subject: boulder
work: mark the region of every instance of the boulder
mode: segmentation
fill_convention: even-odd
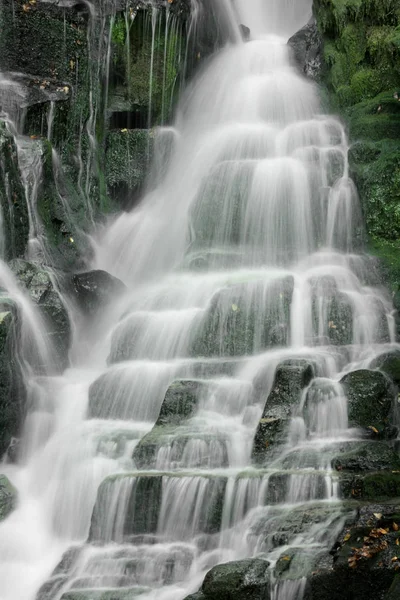
[[[374,473],[369,472],[363,473],[359,473],[343,472],[339,479],[339,487],[342,498],[349,499],[355,499],[365,501],[375,501],[384,502],[394,498],[400,497],[400,476],[399,472],[385,471],[381,471]]]
[[[318,29],[316,21],[313,17],[309,23],[302,28],[289,39],[288,44],[292,50],[294,59],[296,64],[302,72],[308,77],[314,80],[318,80],[321,76],[323,67],[323,39]]]
[[[266,401],[261,419],[257,428],[253,444],[252,457],[257,464],[262,464],[270,453],[285,441],[288,426],[293,409],[299,405],[304,390],[310,383],[314,374],[313,364],[304,359],[283,361],[276,369],[274,383]],[[265,384],[261,375],[254,385],[260,395]]]
[[[5,475],[0,475],[0,521],[6,518],[14,509],[16,505],[17,499],[17,492],[8,479]]]
[[[391,504],[370,504],[366,506],[360,506],[352,522],[348,521],[340,533],[330,554],[321,556],[316,566],[313,570],[308,580],[303,600],[352,600],[364,598],[378,598],[384,600],[393,600],[389,593],[399,588],[397,571],[399,567],[397,542],[400,536],[400,532],[396,531],[400,515],[400,506]]]
[[[203,381],[187,380],[173,382],[168,388],[155,425],[151,431],[143,437],[135,449],[132,457],[135,463],[138,468],[154,468],[156,461],[159,448],[164,445],[168,446],[175,443],[176,447],[177,455],[181,456],[185,446],[189,439],[184,433],[179,434],[179,426],[183,424],[194,415],[198,405],[200,396],[207,388],[207,383]]]
[[[390,420],[393,414],[395,398],[395,389],[392,383],[386,375],[382,372],[363,369],[351,372],[344,376],[340,382],[343,386],[348,399],[348,409],[349,423],[350,427],[357,427],[366,428],[373,427],[378,430],[382,430],[390,424]]]
[[[76,274],[71,277],[68,288],[72,297],[84,315],[94,317],[99,310],[103,308],[117,295],[121,295],[126,291],[126,287],[122,282],[105,271],[98,270]]]
[[[62,371],[69,364],[68,357],[68,352],[70,343],[71,331],[70,323],[68,313],[63,303],[59,293],[51,277],[49,272],[40,267],[36,264],[20,259],[15,259],[10,262],[9,266],[18,280],[21,286],[26,289],[33,303],[36,304],[47,326],[47,331],[49,338],[53,345],[56,357],[55,362]]]
[[[198,327],[194,330],[191,351],[191,356],[241,356],[253,354],[269,347],[287,345],[290,325],[290,307],[292,299],[294,282],[292,277],[287,277],[270,282],[253,281],[232,285],[222,289],[215,294]]]
[[[206,600],[251,600],[264,600],[269,597],[270,589],[269,561],[256,558],[217,565],[209,571],[206,575],[202,585],[201,591]]]
[[[370,367],[372,369],[378,369],[390,377],[396,385],[400,384],[400,350],[394,350],[392,351],[383,353],[377,357],[371,362]]]
[[[332,468],[338,471],[365,472],[369,471],[373,472],[397,470],[400,471],[400,457],[388,443],[381,441],[373,441],[369,442],[350,442],[346,444],[341,448],[342,452],[332,460]]]
[[[179,425],[185,420],[191,418],[194,414],[198,405],[200,395],[209,387],[206,382],[200,381],[181,380],[175,382],[170,385],[167,391],[155,426],[170,425]]]

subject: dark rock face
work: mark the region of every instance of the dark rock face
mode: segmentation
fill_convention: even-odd
[[[370,366],[373,369],[377,368],[390,377],[398,387],[400,383],[400,351],[394,351],[382,354],[375,359]]]
[[[158,450],[168,438],[170,440],[169,444],[174,444],[172,436],[177,435],[176,443],[183,448],[188,439],[187,437],[179,437],[179,426],[184,424],[187,420],[193,416],[198,405],[201,394],[207,385],[205,382],[199,381],[182,380],[172,383],[167,391],[157,420],[155,425],[151,431],[143,437],[135,449],[132,457],[138,468],[154,468]]]
[[[392,383],[385,374],[377,371],[359,370],[347,374],[341,381],[348,398],[348,406],[349,422],[350,426],[365,428],[374,427],[379,430],[383,430],[389,423],[389,420],[393,413],[395,397],[395,390]]]
[[[317,24],[313,18],[309,23],[300,30],[289,39],[288,44],[292,49],[294,58],[297,65],[306,76],[317,81],[321,77],[323,66],[323,40],[318,30]]]
[[[6,518],[12,511],[15,507],[17,498],[17,493],[15,489],[10,482],[6,476],[0,474],[0,521]]]
[[[359,508],[352,523],[348,524],[341,533],[331,554],[322,557],[308,580],[304,600],[355,600],[367,598],[376,598],[382,600],[391,600],[398,597],[392,595],[398,590],[399,580],[397,572],[399,566],[397,541],[399,540],[400,534],[397,528],[400,515],[400,506],[390,504],[380,505],[375,503]]]
[[[83,313],[89,316],[94,316],[98,310],[102,308],[110,302],[114,296],[123,294],[126,289],[125,285],[118,279],[106,272],[101,270],[92,271],[73,275],[68,286],[72,296]]]
[[[166,425],[179,425],[182,421],[191,417],[195,412],[198,402],[199,395],[204,387],[204,382],[196,381],[177,381],[171,385],[168,389],[161,407],[160,413],[155,426]]]
[[[24,191],[19,172],[19,166],[16,146],[12,137],[2,125],[0,120],[0,201],[4,222],[2,233],[4,236],[3,244],[5,257],[7,260],[23,256],[27,245],[29,233],[29,219],[27,205]]]
[[[263,600],[269,597],[270,587],[270,581],[268,568],[270,564],[266,561],[261,559],[250,559],[222,564],[215,567],[206,574],[201,590],[200,598],[204,597],[207,600]]]
[[[262,464],[270,452],[274,450],[278,445],[283,443],[293,408],[299,405],[303,391],[309,384],[313,378],[314,372],[312,364],[305,360],[288,360],[280,364],[276,370],[274,383],[271,391],[266,401],[264,411],[256,432],[253,446],[252,457],[256,463]],[[256,385],[262,388],[262,378]]]

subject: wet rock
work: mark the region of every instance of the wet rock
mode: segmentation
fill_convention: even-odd
[[[137,473],[107,477],[99,488],[93,512],[89,540],[97,542],[123,541],[138,535],[156,534],[159,530],[158,524],[161,510],[165,511],[164,494],[167,494],[168,501],[172,503],[166,513],[166,517],[181,497],[182,486],[186,487],[189,495],[194,502],[198,502],[200,493],[201,506],[196,514],[194,533],[205,533],[209,534],[218,532],[221,526],[223,508],[227,479],[223,477],[205,477],[195,474],[181,475],[151,473],[143,474]],[[183,509],[183,516],[193,525],[193,514]]]
[[[374,598],[386,600],[389,590],[396,589],[398,561],[392,559],[398,555],[397,541],[400,536],[396,528],[400,516],[399,512],[400,506],[391,504],[371,504],[367,506],[360,506],[353,522],[347,522],[345,527],[340,533],[330,555],[321,557],[313,571],[308,581],[304,598],[308,600],[324,600],[328,598],[334,600],[352,600],[364,598]]]
[[[170,385],[167,391],[156,423],[152,430],[144,436],[135,449],[132,457],[135,463],[138,468],[155,468],[158,451],[162,445],[171,446],[175,446],[174,450],[176,454],[177,458],[182,455],[185,446],[189,439],[187,433],[179,431],[178,427],[194,415],[198,405],[200,396],[207,388],[207,383],[200,381],[177,381]]]
[[[400,469],[400,456],[395,450],[393,444],[383,441],[372,441],[368,442],[348,442],[340,447],[340,454],[332,460],[332,468],[338,471],[350,471],[359,472],[370,471],[395,470]]]
[[[206,600],[206,596],[200,591],[198,592],[190,595],[185,598],[184,600]]]
[[[242,37],[244,41],[249,41],[251,36],[251,32],[250,28],[242,24],[239,26]]]
[[[121,541],[120,537],[132,535],[156,533],[162,497],[162,476],[156,474],[151,476],[147,475],[139,476],[129,475],[111,476],[104,480],[99,488],[93,512],[89,537],[91,541],[100,542]],[[123,519],[117,532],[117,517],[115,503],[119,497],[123,498],[122,502],[126,502],[125,506],[117,504],[117,509],[124,510]],[[110,510],[112,503],[115,507]]]
[[[17,501],[17,492],[8,479],[5,475],[0,475],[0,521],[6,518],[14,509],[16,505]]]
[[[105,271],[99,270],[76,274],[72,276],[68,287],[72,296],[76,303],[83,313],[91,317],[95,316],[98,311],[103,308],[115,297],[124,293],[127,288],[122,282]]]
[[[391,470],[400,470],[400,457],[389,444],[381,441],[371,442],[350,442],[344,446],[344,451],[332,460],[332,468],[338,471],[351,471],[355,472]]]
[[[68,354],[71,332],[70,323],[67,311],[49,273],[33,263],[30,263],[21,259],[15,259],[8,264],[20,283],[27,291],[32,301],[37,305],[44,320],[47,325],[47,332],[50,340],[53,345],[56,356],[55,361],[61,370],[68,365]]]
[[[136,119],[129,106],[118,104],[118,98],[114,95],[112,109],[113,113],[111,118],[119,127],[119,131],[113,130],[107,135],[105,160],[106,170],[106,181],[110,195],[122,208],[129,210],[134,206],[142,191],[148,171],[151,158],[153,154],[154,136],[148,129],[129,129],[135,125],[130,120]]]
[[[183,420],[188,419],[193,416],[198,405],[200,396],[209,387],[205,382],[199,381],[191,381],[176,381],[170,385],[166,393],[156,424],[156,426],[169,425],[179,425]]]
[[[400,350],[393,350],[393,351],[382,354],[375,358],[370,365],[370,369],[378,369],[385,373],[389,377],[393,380],[396,385],[400,384]]]
[[[261,559],[250,559],[248,560],[236,561],[219,565],[216,566],[207,573],[203,582],[201,590],[206,600],[241,600],[245,598],[248,600],[263,600],[270,595],[270,587],[269,563]]]
[[[278,446],[284,443],[292,410],[299,405],[304,390],[310,383],[314,375],[313,365],[308,360],[289,360],[281,363],[276,369],[274,383],[266,401],[262,416],[257,429],[253,445],[252,458],[257,464],[262,464],[270,453],[276,450]],[[261,395],[265,383],[261,375],[254,385]]]
[[[343,472],[339,479],[339,486],[342,497],[348,499],[354,499],[366,501],[386,501],[400,496],[400,475],[398,472],[386,471],[382,471],[375,473],[355,474]]]
[[[42,585],[37,594],[36,600],[53,600],[67,583],[68,581],[68,577],[71,573],[82,552],[82,547],[72,547],[64,553],[59,564],[57,566],[53,572],[51,577]]]
[[[378,430],[382,430],[388,425],[393,414],[395,398],[395,390],[393,385],[385,374],[377,371],[363,370],[358,370],[345,375],[341,381],[348,399],[348,407],[349,425],[352,427],[361,427],[363,428],[374,427]]]
[[[287,277],[267,284],[257,281],[253,281],[227,287],[216,293],[200,324],[199,329],[195,332],[191,350],[191,356],[242,356],[254,353],[272,346],[285,346],[288,340],[291,303],[294,283],[292,277]]]
[[[291,47],[296,64],[306,76],[317,81],[321,76],[323,67],[323,40],[318,28],[317,23],[313,17],[310,22],[296,33],[289,39],[288,44]]]
[[[313,334],[315,339],[321,344],[347,345],[352,343],[353,339],[353,306],[349,297],[344,293],[339,292],[335,279],[329,276],[311,278],[310,282],[312,293],[312,312]]]
[[[0,119],[0,201],[2,212],[3,224],[1,233],[2,237],[2,248],[4,257],[8,260],[23,256],[26,250],[29,236],[29,218],[24,189],[20,178],[18,157],[15,143],[13,138],[8,132]]]

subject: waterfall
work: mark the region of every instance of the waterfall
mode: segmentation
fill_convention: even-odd
[[[363,247],[363,220],[356,188],[349,175],[347,133],[341,121],[322,112],[317,87],[294,69],[286,40],[310,18],[312,0],[227,0],[219,4],[228,40],[185,88],[173,126],[162,127],[153,167],[154,177],[137,207],[93,228],[93,268],[107,270],[125,283],[129,291],[93,321],[75,326],[70,367],[62,373],[24,374],[37,396],[26,419],[21,463],[3,465],[20,494],[17,508],[0,526],[0,600],[101,600],[106,599],[181,600],[198,590],[208,570],[219,563],[258,556],[269,560],[272,600],[301,600],[314,558],[330,549],[349,512],[342,503],[332,462],[337,445],[360,439],[360,432],[349,424],[347,399],[341,378],[394,344],[390,301],[374,280]],[[95,123],[102,104],[91,96],[89,119],[85,125],[94,162],[96,155]],[[151,123],[155,38],[160,23],[156,6],[150,24],[152,30],[149,117]],[[293,556],[293,577],[276,581],[276,566],[283,557]],[[79,185],[89,202],[91,173],[80,168]],[[25,297],[20,297],[29,325],[38,321]],[[47,120],[48,137],[56,135],[52,103]],[[19,293],[5,270],[4,281],[10,295]],[[26,177],[27,200],[35,195],[35,182]],[[162,120],[168,111],[171,98],[162,95]],[[250,28],[250,40],[242,40],[239,24]],[[273,424],[278,444],[262,432]],[[98,45],[105,39],[105,21],[100,21]],[[165,42],[163,79],[170,47]],[[91,66],[92,86],[99,73]]]

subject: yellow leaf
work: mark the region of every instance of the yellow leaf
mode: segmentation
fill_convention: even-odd
[[[375,433],[377,434],[380,432],[373,426],[372,426],[367,427]]]
[[[374,517],[377,519],[381,519],[382,518],[382,514],[380,513],[374,513]]]
[[[120,132],[125,133],[129,131],[127,130],[129,129],[125,128],[120,130],[122,131]]]
[[[394,522],[393,525],[393,529],[394,531],[398,531],[399,530],[399,526],[398,524]]]
[[[394,557],[390,560],[393,562],[395,562],[399,560],[397,556],[395,557]]]
[[[398,538],[397,538],[395,543],[397,543],[395,544],[399,546],[400,544],[400,539]]]
[[[351,535],[350,533],[347,533],[344,538],[344,542],[346,542],[350,539]]]
[[[236,304],[232,304],[232,311],[236,312],[240,309],[239,308]]]

